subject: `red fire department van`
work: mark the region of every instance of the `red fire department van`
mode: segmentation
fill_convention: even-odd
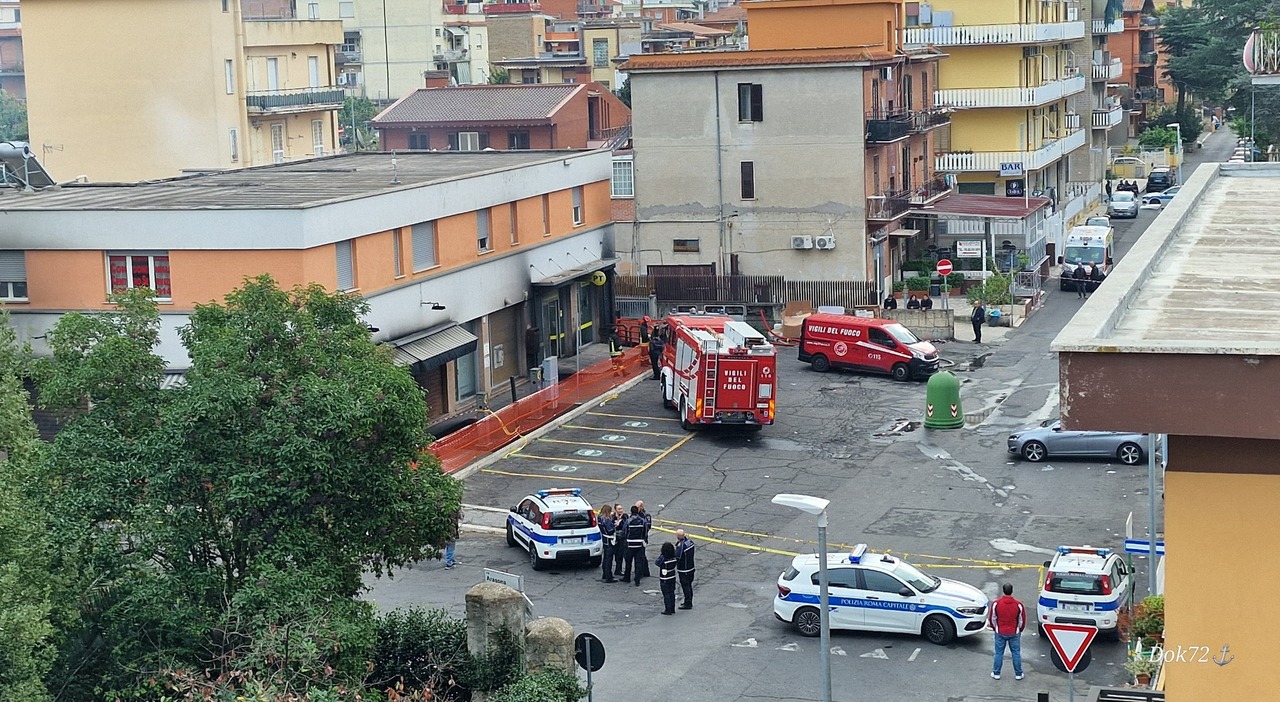
[[[939,369],[940,360],[936,348],[930,343],[919,339],[903,325],[893,320],[846,315],[818,313],[808,316],[802,325],[798,359],[810,363],[815,371],[825,372],[834,367],[884,373],[903,381],[931,375]]]
[[[719,314],[683,314],[666,317],[666,344],[660,364],[661,381],[664,407],[678,409],[683,429],[691,430],[697,426],[711,424],[738,425],[758,430],[774,421],[776,389],[776,349],[762,334],[746,323]]]

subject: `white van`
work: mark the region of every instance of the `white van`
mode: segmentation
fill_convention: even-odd
[[[1076,226],[1068,233],[1063,250],[1063,255],[1059,256],[1060,272],[1060,289],[1064,291],[1073,289],[1073,277],[1076,269],[1086,263],[1101,267],[1104,275],[1109,274],[1113,261],[1113,231],[1111,227],[1093,226]]]

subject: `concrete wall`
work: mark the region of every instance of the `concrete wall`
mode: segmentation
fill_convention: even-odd
[[[633,119],[638,237],[618,240],[619,251],[637,265],[721,262],[731,253],[739,253],[743,274],[786,274],[794,278],[862,280],[866,279],[865,206],[862,76],[860,67],[805,67],[801,70],[762,68],[720,71],[632,73]],[[757,83],[763,87],[763,122],[738,122],[738,83]],[[790,248],[791,235],[834,235],[838,243],[834,251],[795,251]],[[741,198],[741,162],[754,161],[756,199]],[[700,239],[700,253],[673,253],[672,239]],[[725,217],[723,256],[717,216],[722,200]],[[807,105],[803,119],[796,119],[795,105]]]
[[[954,329],[955,311],[950,309],[912,310],[902,308],[891,310],[880,310],[879,315],[884,318],[897,321],[905,326],[918,337],[925,340],[948,339],[954,339]]]
[[[787,0],[775,0],[771,2],[756,2],[749,5],[751,49],[773,49],[850,47],[855,46],[892,51],[896,46],[897,34],[901,27],[901,2],[890,0],[837,0],[821,3]]]
[[[544,33],[545,21],[540,15],[520,15],[510,16],[495,15],[487,17],[489,44],[489,58],[491,62],[509,59],[527,58],[535,56],[541,51],[540,40]]]

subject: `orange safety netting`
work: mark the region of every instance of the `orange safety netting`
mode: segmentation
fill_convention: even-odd
[[[650,369],[646,346],[627,348],[621,356],[596,363],[553,385],[488,414],[480,420],[430,444],[428,450],[438,458],[445,473],[453,473],[542,426],[581,403],[597,397]]]

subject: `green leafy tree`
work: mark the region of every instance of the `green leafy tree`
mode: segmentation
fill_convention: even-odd
[[[510,78],[509,71],[504,68],[496,66],[492,66],[488,78],[488,84],[506,84],[510,82]]]
[[[0,90],[0,141],[27,141],[29,137],[27,109],[25,103],[10,94],[6,91]]]
[[[1203,131],[1204,125],[1200,110],[1189,106],[1182,109],[1167,107],[1152,115],[1147,122],[1150,128],[1166,129],[1175,135],[1166,142],[1154,143],[1149,145],[1163,145],[1172,146],[1176,144],[1178,131],[1167,126],[1177,122],[1184,143],[1189,143],[1195,141]]]
[[[631,106],[631,85],[630,87],[629,76],[616,91],[616,97],[630,108]]]
[[[378,113],[377,106],[366,97],[346,97],[343,106],[339,112],[339,123],[344,131],[342,142],[346,145],[351,145],[354,138],[356,148],[370,148],[376,144],[376,132],[372,129],[370,122]]]
[[[454,534],[462,490],[421,447],[427,443],[425,400],[415,381],[373,342],[362,318],[368,306],[357,297],[328,293],[317,285],[281,290],[269,276],[260,276],[227,295],[223,304],[198,305],[180,335],[191,361],[184,387],[160,391],[164,362],[154,353],[160,321],[149,291],[128,291],[110,313],[65,315],[49,336],[54,355],[42,372],[45,400],[75,413],[52,447],[60,500],[72,515],[59,537],[79,544],[106,594],[86,617],[78,638],[106,640],[107,647],[82,647],[80,659],[64,654],[62,673],[107,671],[105,689],[141,697],[155,695],[145,683],[157,669],[202,668],[220,674],[245,668],[291,687],[361,681],[374,637],[372,608],[358,599],[364,571],[379,574],[433,555]]]
[[[1176,143],[1177,139],[1175,130],[1160,126],[1156,126],[1144,130],[1139,136],[1139,144],[1143,146],[1176,148]]]

